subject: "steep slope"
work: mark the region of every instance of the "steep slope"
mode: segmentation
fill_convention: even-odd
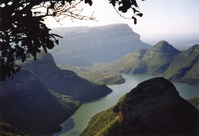
[[[113,90],[109,89],[106,85],[100,85],[94,84],[85,79],[81,78],[74,73],[74,72],[67,70],[62,70],[57,67],[55,63],[51,54],[41,52],[43,53],[38,54],[38,59],[39,60],[35,61],[31,59],[26,61],[26,63],[22,64],[22,67],[31,71],[37,75],[42,82],[47,88],[52,90],[58,93],[72,96],[75,99],[81,101],[94,100],[92,99],[100,98],[106,95],[112,91]]]
[[[192,47],[185,51],[183,51],[179,54],[174,57],[173,60],[170,65],[169,69],[164,73],[161,75],[171,80],[180,82],[184,82],[192,84],[199,85],[199,44],[196,45],[192,46]]]
[[[142,82],[128,93],[122,97],[120,99],[117,104],[103,112],[96,114],[90,121],[87,128],[82,132],[81,136],[89,136],[98,135],[102,136],[113,135],[120,135],[124,136],[131,135],[177,135],[199,135],[199,123],[198,125],[199,117],[199,111],[184,99],[180,97],[174,85],[166,79],[159,77]]]
[[[142,74],[161,74],[165,71],[166,71],[169,66],[171,59],[169,59],[173,56],[177,55],[180,51],[179,51],[174,48],[169,44],[165,41],[160,41],[150,49],[140,49],[134,52],[127,55],[126,55],[120,59],[116,60],[116,61],[109,64],[108,65],[107,67],[111,70],[127,73]]]
[[[11,134],[22,135],[28,134],[37,135],[49,135],[57,131],[61,131],[61,127],[58,125],[61,123],[74,113],[80,105],[80,103],[74,100],[69,96],[64,96],[48,90],[45,87],[35,74],[26,70],[22,69],[14,78],[14,80],[7,80],[0,83],[0,95],[2,99],[2,109],[1,128],[2,128],[1,135]]]
[[[94,62],[101,62],[99,63],[113,61],[121,57],[126,54],[134,51],[140,48],[150,48],[150,45],[143,43],[140,39],[140,35],[132,31],[132,29],[126,24],[114,24],[112,25],[96,27],[86,27],[70,28],[66,28],[61,30],[57,27],[57,32],[62,34],[61,35],[65,38],[61,39],[60,40],[60,46],[58,46],[53,50],[51,52],[54,57],[57,64],[63,63],[68,65],[77,66],[91,66],[93,61]],[[81,58],[82,62],[79,61],[79,58]],[[65,33],[63,32],[61,31],[65,31]],[[56,33],[56,28],[55,31]]]
[[[101,68],[105,69],[108,71],[123,73],[130,74],[148,74],[159,75],[164,77],[173,81],[185,82],[190,84],[199,85],[199,74],[198,70],[199,62],[199,45],[195,45],[185,51],[178,51],[165,41],[161,41],[155,45],[150,49],[141,49],[127,55],[113,62],[112,62]]]
[[[142,61],[145,62],[145,66],[147,69],[148,70],[144,73],[151,74],[160,74],[164,72],[168,69],[171,59],[171,57],[176,55],[181,52],[177,50],[167,42],[165,41],[160,41],[150,49],[147,50],[147,51],[143,57]]]

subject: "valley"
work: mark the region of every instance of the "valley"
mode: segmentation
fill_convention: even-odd
[[[124,95],[129,92],[132,88],[136,87],[139,83],[144,81],[148,79],[154,78],[154,76],[150,75],[146,75],[134,74],[130,75],[128,74],[123,74],[122,76],[127,81],[123,84],[117,85],[111,85],[107,86],[110,87],[113,91],[113,92],[106,96],[102,98],[97,100],[84,103],[81,106],[76,112],[74,115],[73,115],[63,123],[61,124],[62,128],[63,128],[61,132],[53,134],[53,136],[75,136],[80,134],[87,127],[90,120],[94,115],[100,112],[104,111],[109,108],[116,104],[119,99]],[[178,91],[180,96],[185,99],[189,99],[195,97],[199,97],[199,87],[186,84],[182,83],[172,82],[175,86]],[[195,103],[198,103],[198,100],[196,99]],[[194,104],[197,105],[199,104]]]
[[[177,106],[188,105],[187,109],[196,113],[198,112],[183,99],[198,97],[199,69],[199,44],[196,44],[185,50],[181,51],[176,49],[168,42],[163,40],[152,46],[140,40],[140,35],[136,33],[126,24],[114,24],[112,25],[97,27],[83,27],[59,29],[54,30],[63,35],[64,39],[60,39],[60,45],[48,53],[41,52],[37,57],[37,61],[34,61],[32,57],[28,58],[25,63],[17,62],[22,68],[20,72],[14,76],[14,80],[10,80],[0,83],[0,95],[2,98],[2,120],[1,125],[3,134],[29,134],[50,135],[61,130],[60,124],[66,120],[66,130],[63,126],[63,131],[72,129],[72,132],[69,131],[70,135],[74,132],[72,128],[76,128],[81,119],[78,121],[74,121],[79,118],[84,118],[85,112],[82,116],[73,118],[72,114],[76,111],[81,113],[81,109],[89,112],[89,116],[85,120],[84,125],[81,126],[81,132],[78,130],[79,135],[83,130],[92,116],[101,111],[107,110],[98,114],[93,118],[98,120],[98,116],[104,116],[104,114],[113,115],[110,107],[122,102],[117,100],[124,98],[124,95],[134,88],[141,82],[154,77],[165,77],[157,79],[150,85],[161,91],[166,91],[174,90],[176,97],[171,100],[172,103],[181,103]],[[103,120],[107,123],[102,130],[100,134],[106,135],[105,133],[113,134],[111,130],[107,129],[106,125],[110,126],[110,129],[115,128],[118,117],[115,115]],[[102,101],[101,105],[93,105],[98,110],[89,109],[88,104]],[[149,94],[146,98],[156,103],[156,96],[148,97],[153,93],[149,88]],[[141,88],[146,89],[151,87],[141,83]],[[110,124],[106,122],[113,119],[115,120]],[[87,136],[90,130],[82,133]],[[134,98],[145,101],[145,95],[144,98]],[[168,84],[171,88],[167,88],[164,84]],[[198,100],[191,99],[190,103]],[[172,105],[167,108],[171,111]],[[116,134],[123,133],[122,130]],[[173,99],[180,99],[178,102]],[[117,91],[113,90],[118,87]],[[179,90],[180,96],[177,95]],[[70,119],[68,123],[66,119]],[[133,80],[128,77],[133,77]],[[194,93],[190,91],[194,90]],[[184,135],[186,132],[182,132]]]
[[[98,27],[90,27],[70,28],[63,34],[59,28],[55,29],[55,32],[60,32],[61,35],[68,36],[61,41],[61,46],[57,47],[51,51],[57,65],[62,69],[68,69],[73,71],[82,77],[94,82],[104,84],[119,84],[124,83],[124,79],[119,74],[150,74],[158,76],[162,76],[172,81],[182,82],[195,85],[199,85],[199,80],[198,78],[199,74],[198,70],[199,64],[199,49],[198,51],[199,45],[198,44],[194,44],[187,49],[181,50],[176,49],[173,45],[164,40],[158,42],[153,46],[142,42],[139,35],[134,32],[125,24],[115,24],[111,25]],[[118,40],[113,40],[109,37],[114,37]],[[71,64],[68,60],[71,60]],[[76,38],[79,42],[77,43]],[[91,40],[96,39],[98,40]]]

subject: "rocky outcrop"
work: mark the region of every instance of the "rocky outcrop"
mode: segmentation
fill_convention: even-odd
[[[123,117],[122,121],[119,126],[117,133],[120,134],[141,134],[172,135],[189,135],[198,134],[198,118],[199,112],[187,102],[181,98],[173,85],[168,81],[162,78],[157,78],[152,80],[146,81],[140,84],[129,93],[125,95],[122,101],[116,104],[122,113]]]
[[[11,134],[16,135],[24,135],[28,134],[35,135],[50,135],[53,133],[61,130],[61,127],[59,125],[75,112],[80,105],[80,102],[74,101],[72,97],[68,96],[64,96],[48,90],[39,79],[36,75],[29,71],[21,69],[19,73],[15,75],[14,80],[9,80],[9,79],[5,81],[0,83],[0,88],[1,106],[1,111],[2,113],[0,127],[2,128],[1,135]]]
[[[106,122],[107,124],[100,125],[93,120],[90,121],[88,126],[84,131],[81,136],[89,134],[89,130],[101,130],[90,135],[153,135],[199,135],[199,123],[198,125],[199,117],[199,111],[184,99],[180,97],[175,87],[172,83],[165,79],[160,77],[158,78],[151,79],[141,83],[120,99],[117,104],[110,109],[96,115],[91,119],[104,120],[109,120],[104,118],[106,114],[106,118],[109,114],[112,119]],[[99,126],[101,128],[95,128]]]

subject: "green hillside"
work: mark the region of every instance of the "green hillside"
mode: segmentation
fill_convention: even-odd
[[[106,70],[105,70],[102,72],[101,70],[97,71],[96,72],[96,68],[86,67],[79,67],[67,66],[67,69],[66,67],[62,65],[58,65],[59,68],[64,69],[70,70],[74,72],[79,76],[85,79],[86,79],[91,82],[98,84],[104,84],[108,85],[115,84],[121,84],[125,82],[125,79],[118,73],[114,73],[114,74],[110,72],[106,72]],[[99,66],[94,66],[96,67],[100,66],[98,65]]]
[[[172,58],[173,60],[170,65],[170,66],[166,72],[162,73],[162,77],[163,76],[171,80],[175,81],[188,83],[192,84],[199,85],[199,44],[193,46],[192,47],[185,51],[183,51],[179,54]]]
[[[140,49],[135,52],[129,54],[113,62],[107,64],[102,67],[98,68],[105,69],[110,72],[113,72],[129,74],[151,74],[165,77],[173,81],[183,82],[196,85],[199,85],[199,52],[199,44],[193,46],[187,50],[181,52],[172,47],[172,46],[165,41],[161,41],[155,45],[150,49]]]

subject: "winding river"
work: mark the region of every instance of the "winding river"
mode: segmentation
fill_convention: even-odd
[[[81,106],[71,117],[61,124],[62,130],[61,132],[53,134],[53,136],[78,136],[86,127],[91,117],[100,112],[116,104],[120,97],[121,97],[132,89],[137,86],[137,84],[143,81],[155,77],[151,75],[122,75],[126,80],[127,81],[123,84],[119,85],[112,85],[108,86],[113,90],[113,92],[106,96],[100,99],[82,104]],[[195,97],[199,97],[199,87],[187,84],[173,82],[175,86],[179,92],[180,96],[186,99]]]

